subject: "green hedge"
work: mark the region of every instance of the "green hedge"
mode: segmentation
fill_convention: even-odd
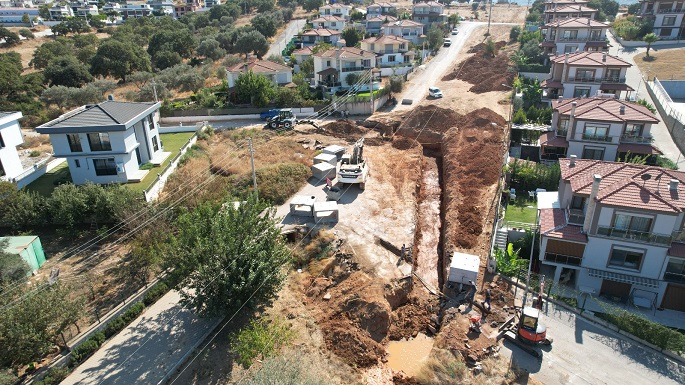
[[[518,71],[521,72],[544,73],[549,73],[551,68],[549,65],[545,65],[533,63],[531,64],[523,64],[518,66]]]
[[[617,326],[618,328],[661,348],[676,352],[685,352],[685,335],[667,327],[648,320],[624,310],[617,310],[614,314],[604,313],[597,313],[596,316]]]
[[[145,295],[143,299],[144,306],[149,306],[156,302],[160,298],[170,290],[166,282],[160,281],[151,288]]]
[[[65,367],[54,367],[48,371],[47,375],[42,380],[34,382],[34,385],[57,385],[65,379],[70,373],[69,368]]]
[[[99,349],[100,345],[97,340],[91,338],[90,338],[72,350],[71,354],[72,362],[76,363],[80,363],[84,361]]]
[[[108,338],[114,335],[120,331],[141,314],[145,307],[145,304],[142,302],[138,302],[127,310],[120,316],[116,318],[108,323],[104,330],[104,335]]]

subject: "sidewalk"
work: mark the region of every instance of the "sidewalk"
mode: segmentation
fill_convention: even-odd
[[[165,295],[122,331],[107,342],[92,356],[82,364],[65,380],[60,384],[156,384],[165,379],[169,372],[174,371],[176,364],[193,351],[219,323],[221,319],[201,319],[180,305],[180,294],[174,290]]]
[[[264,58],[268,58],[272,55],[281,56],[282,51],[290,40],[303,29],[306,23],[306,19],[298,19],[294,20],[291,20],[284,31],[275,38],[268,51]]]
[[[635,55],[646,52],[646,48],[642,47],[624,47],[616,41],[610,32],[606,34],[610,42],[611,46],[608,54],[615,55],[632,64],[632,67],[628,68],[626,76],[626,83],[635,90],[636,100],[642,99],[646,99],[651,105],[655,105],[646,89],[647,85],[644,82],[639,68],[633,59]],[[661,117],[657,115],[661,121],[657,124],[652,125],[651,134],[654,138],[654,145],[662,151],[665,157],[677,163],[680,170],[685,169],[685,158],[677,147]],[[685,43],[677,43],[672,45],[654,47],[652,50],[658,50],[674,48],[685,47]]]

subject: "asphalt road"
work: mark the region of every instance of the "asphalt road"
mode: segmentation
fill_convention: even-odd
[[[282,51],[293,36],[300,32],[304,26],[307,20],[301,19],[297,20],[291,20],[288,25],[286,29],[280,34],[276,37],[265,57],[266,58],[272,55],[280,56]]]
[[[632,385],[657,384],[661,385],[685,383],[685,366],[670,359],[658,352],[635,343],[618,334],[603,327],[594,324],[561,307],[549,303],[548,311],[542,318],[542,322],[548,327],[548,334],[554,341],[551,348],[544,347],[542,360],[535,358],[506,340],[501,353],[510,358],[512,363],[530,373],[537,379],[546,384],[583,384],[592,385],[609,384]]]

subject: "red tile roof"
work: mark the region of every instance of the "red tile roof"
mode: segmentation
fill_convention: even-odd
[[[325,15],[312,20],[312,23],[332,22],[340,22],[344,21],[344,19],[340,17],[332,15]]]
[[[396,6],[397,5],[387,2],[376,2],[370,5],[366,8],[371,7],[382,7],[395,8]]]
[[[251,62],[243,63],[239,63],[229,68],[228,72],[246,72],[251,69],[255,73],[287,72],[291,71],[290,67],[277,63],[266,60],[257,60]]]
[[[367,19],[366,21],[368,22],[375,21],[387,23],[397,21],[397,18],[389,15],[378,15],[380,16],[375,16]]]
[[[556,27],[573,28],[592,27],[603,28],[607,28],[610,26],[608,24],[596,21],[588,18],[582,17],[571,18],[559,19],[555,21],[545,24],[545,27]]]
[[[410,20],[406,19],[402,20],[401,20],[383,24],[384,28],[386,26],[394,26],[407,27],[424,26],[424,24]]]
[[[652,112],[644,106],[631,102],[610,98],[593,97],[591,98],[575,98],[556,100],[552,102],[552,108],[561,115],[569,115],[572,108],[572,103],[576,101],[575,118],[585,120],[595,120],[615,122],[635,122],[658,123],[659,121]],[[620,110],[621,106],[625,106],[625,112],[621,115]]]
[[[370,37],[366,39],[362,40],[362,42],[372,44],[390,44],[394,43],[405,44],[410,42],[410,41],[401,37],[396,36],[392,35],[379,35],[381,36]]]
[[[297,55],[297,54],[302,55],[311,55],[312,53],[312,48],[314,47],[305,47],[293,51],[292,54]]]
[[[679,192],[685,193],[685,172],[670,170],[653,166],[624,163],[582,159],[577,159],[574,166],[570,166],[570,158],[559,159],[562,179],[570,183],[573,194],[590,195],[594,175],[598,173],[602,178],[596,200],[607,205],[674,213],[682,212],[685,208],[685,194],[681,200]],[[670,191],[670,182],[672,178],[679,181],[676,191]]]
[[[305,32],[300,35],[305,36],[323,36],[340,35],[341,33],[340,31],[329,29],[324,28],[320,28],[318,29],[313,29]]]
[[[563,86],[563,84],[559,81],[557,81],[549,79],[544,79],[540,84],[541,87],[544,88],[562,88]]]
[[[339,58],[371,58],[376,56],[375,53],[357,48],[353,47],[344,47],[337,49],[331,49],[324,52],[320,52],[314,55],[318,57],[336,57],[339,51]]]
[[[550,131],[541,134],[540,139],[540,144],[545,146],[549,146],[560,147],[568,148],[569,145],[567,140],[562,137],[557,137],[554,132]]]
[[[567,13],[588,12],[596,12],[596,10],[592,8],[587,7],[583,5],[577,4],[579,5],[566,5],[549,10],[548,10],[543,13]]]
[[[568,64],[578,66],[609,66],[614,67],[618,66],[623,67],[631,67],[632,64],[616,56],[609,55],[602,52],[579,51],[571,53],[558,55],[550,57],[550,62],[564,64],[568,55]]]
[[[566,221],[566,216],[564,210],[559,208],[551,208],[549,209],[540,209],[540,229],[541,235],[553,238],[557,238],[570,241],[579,242],[587,242],[587,236],[581,232],[583,227],[575,225],[569,225]]]

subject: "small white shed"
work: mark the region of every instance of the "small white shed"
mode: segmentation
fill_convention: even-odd
[[[458,252],[454,252],[452,255],[448,277],[448,281],[453,283],[466,284],[470,280],[477,283],[477,279],[480,265],[480,258],[476,255],[467,254]]]

